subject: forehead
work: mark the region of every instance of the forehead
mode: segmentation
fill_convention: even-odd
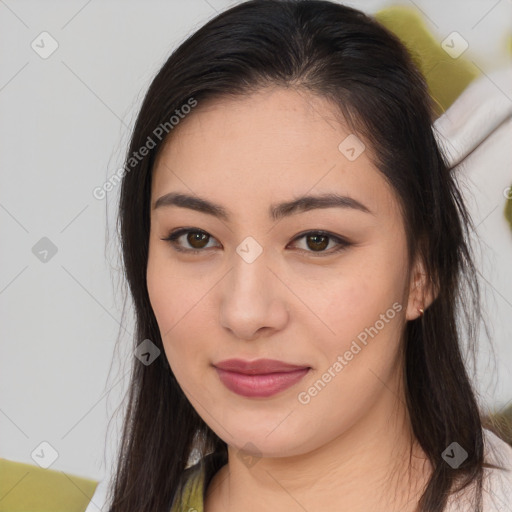
[[[214,198],[216,202],[232,206],[231,210],[246,210],[252,204],[287,199],[315,192],[320,193],[333,192],[350,195],[364,203],[375,213],[385,215],[398,215],[397,203],[387,182],[371,161],[370,148],[347,127],[336,107],[326,99],[295,89],[271,88],[245,97],[216,100],[198,104],[193,113],[181,121],[168,138],[155,163],[152,182],[152,203],[163,194],[174,191]]]

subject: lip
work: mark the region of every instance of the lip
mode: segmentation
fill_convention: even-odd
[[[238,359],[230,359],[214,364],[216,370],[222,383],[230,390],[242,396],[249,397],[269,397],[287,389],[300,381],[310,370],[309,366],[291,364],[276,360],[268,359],[261,359],[253,361],[249,361]]]
[[[220,369],[251,375],[260,374],[265,374],[281,372],[289,372],[310,367],[306,365],[296,365],[277,360],[269,359],[260,359],[252,361],[249,361],[241,359],[229,359],[214,364],[214,366]]]

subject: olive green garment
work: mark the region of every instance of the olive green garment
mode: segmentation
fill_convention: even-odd
[[[173,504],[171,512],[204,512],[203,508],[204,482],[205,471],[203,466],[198,463],[185,471],[185,480],[183,493]]]
[[[211,453],[202,458],[200,461],[185,470],[183,477],[182,493],[177,495],[171,508],[171,512],[204,512],[204,498],[206,490],[213,477],[228,461],[227,454],[222,452],[218,453]]]

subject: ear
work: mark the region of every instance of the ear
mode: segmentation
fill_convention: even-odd
[[[429,306],[430,306],[437,296],[437,292],[431,279],[426,273],[422,259],[418,256],[410,274],[409,293],[406,314],[406,320],[413,320],[421,316],[420,308],[426,311]]]

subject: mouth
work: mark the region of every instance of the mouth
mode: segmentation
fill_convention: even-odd
[[[260,397],[264,398],[272,396],[298,383],[309,371],[312,367],[301,365],[296,365],[275,360],[265,359],[253,361],[246,361],[238,359],[232,359],[213,364],[222,383],[231,391],[239,395],[252,398]]]

